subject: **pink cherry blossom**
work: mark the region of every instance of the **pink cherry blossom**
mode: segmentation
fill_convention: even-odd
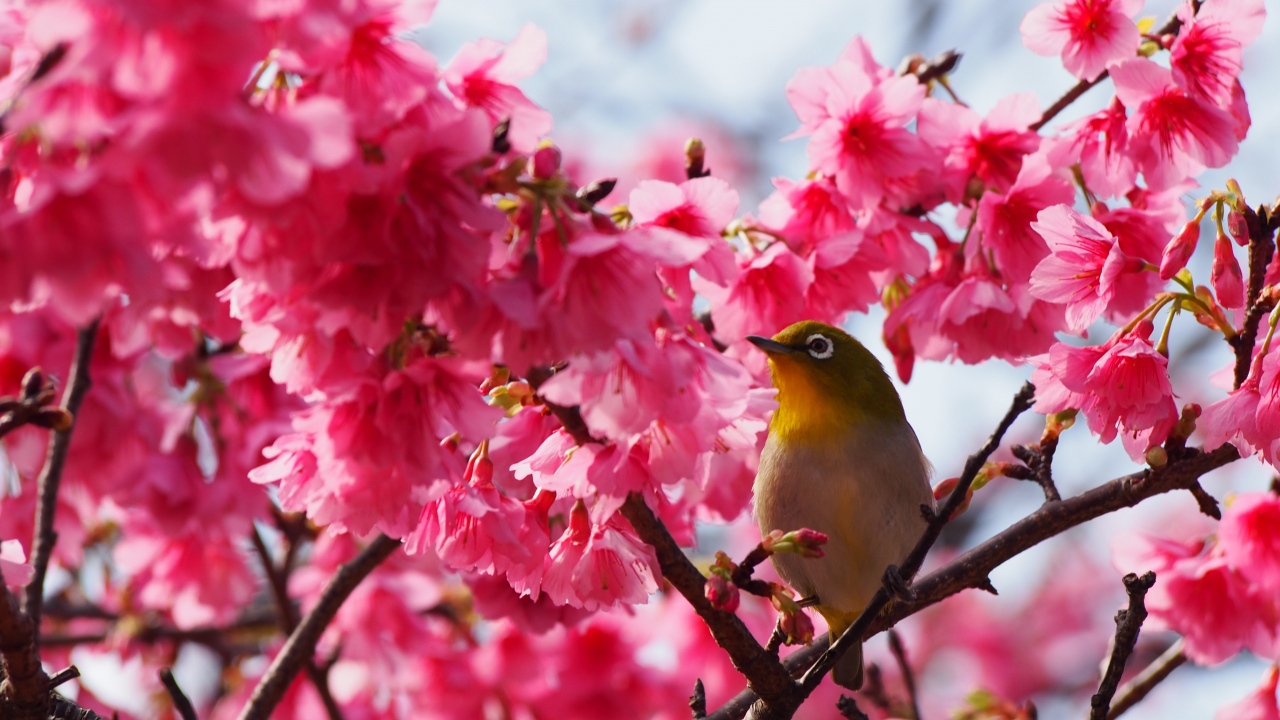
[[[540,138],[550,132],[552,124],[551,115],[528,99],[514,84],[531,76],[545,61],[547,52],[546,34],[533,24],[526,24],[505,48],[500,42],[486,39],[464,46],[444,70],[443,79],[450,91],[466,105],[483,109],[493,124],[509,119],[508,139],[514,152],[532,153]]]
[[[115,546],[115,560],[125,572],[133,573],[130,583],[136,590],[139,603],[150,609],[168,612],[177,628],[189,628],[225,622],[235,618],[256,592],[256,579],[244,553],[227,537],[202,533],[172,537],[165,534],[144,535],[135,528]]]
[[[819,241],[853,230],[856,226],[856,220],[848,204],[831,178],[822,177],[796,182],[783,178],[774,178],[775,191],[760,204],[759,219],[764,226],[781,235],[797,254],[807,256]]]
[[[1115,334],[1105,345],[1079,348],[1057,343],[1044,355],[1033,359],[1032,383],[1036,386],[1036,411],[1047,414],[1074,408],[1084,413],[1091,430],[1106,444],[1120,435],[1131,458],[1141,462],[1147,449],[1162,444],[1179,419],[1167,370],[1168,359],[1154,350],[1148,339],[1153,329],[1151,321],[1142,321],[1131,332]]]
[[[617,513],[599,525],[592,521],[585,506],[579,500],[570,514],[569,526],[552,545],[544,572],[542,590],[557,604],[566,604],[591,610],[610,607],[620,603],[643,604],[657,588],[661,575],[653,549],[638,539],[630,525]]]
[[[1115,295],[1116,287],[1126,271],[1132,272],[1133,262],[1121,250],[1116,238],[1100,223],[1092,218],[1082,215],[1065,205],[1056,205],[1041,211],[1031,228],[1041,235],[1049,245],[1051,254],[1038,264],[1031,274],[1030,292],[1033,296],[1046,301],[1065,304],[1068,329],[1077,332],[1083,331],[1104,312]]]
[[[1051,3],[1042,3],[1031,10],[1024,19],[1020,28],[1024,44],[1038,54],[1049,56],[1061,54],[1064,67],[1075,76],[1083,80],[1093,80],[1112,63],[1133,57],[1139,45],[1140,34],[1132,17],[1142,9],[1142,0],[1059,0]]]
[[[659,181],[642,181],[630,195],[628,206],[637,227],[648,228],[653,242],[671,246],[671,250],[679,259],[669,262],[676,267],[691,265],[702,276],[723,285],[732,277],[735,267],[732,249],[719,235],[731,221],[738,207],[738,193],[720,178],[701,177],[676,185]]]
[[[1234,85],[1243,65],[1242,48],[1256,40],[1263,28],[1266,12],[1263,0],[1228,0],[1207,4],[1197,10],[1189,3],[1182,3],[1176,16],[1184,23],[1171,47],[1170,60],[1174,80],[1191,95],[1205,98],[1223,108],[1231,106]]]
[[[1277,705],[1277,683],[1280,676],[1280,668],[1273,664],[1266,670],[1260,686],[1255,691],[1239,701],[1223,706],[1215,715],[1215,720],[1280,720],[1280,709]]]
[[[1215,296],[1222,307],[1232,309],[1244,307],[1244,281],[1239,262],[1235,255],[1233,246],[1229,238],[1224,234],[1219,233],[1215,238],[1213,263],[1211,269],[1211,281]]]
[[[787,96],[801,121],[800,135],[812,135],[808,148],[808,155],[813,168],[834,177],[838,188],[857,206],[874,205],[885,193],[885,180],[905,177],[928,166],[934,157],[925,142],[904,127],[916,117],[924,96],[924,88],[912,77],[879,77],[866,67],[843,59],[828,68],[809,68],[801,71],[787,85]]]
[[[1234,120],[1225,110],[1196,100],[1175,84],[1170,71],[1145,58],[1134,58],[1112,66],[1111,73],[1117,96],[1132,113],[1127,122],[1129,149],[1151,188],[1163,189],[1189,176],[1197,175],[1204,169],[1222,167],[1236,154],[1238,147]]]
[[[727,344],[739,341],[748,334],[772,335],[788,325],[803,318],[805,296],[814,278],[813,270],[783,242],[775,242],[762,252],[742,253],[739,258],[739,272],[726,289],[707,282],[695,282],[694,288],[711,302],[711,313],[717,339]]]
[[[950,178],[950,197],[957,200],[963,197],[970,177],[977,177],[990,188],[1002,192],[1006,192],[1016,179],[1024,156],[1035,151],[1040,143],[1040,137],[1026,128],[1040,117],[1040,108],[1033,94],[1018,94],[1002,98],[984,119],[970,108],[930,98],[925,99],[920,112],[919,135],[933,146],[947,151],[945,162]]]
[[[476,365],[453,358],[420,358],[403,368],[386,373],[382,378],[365,378],[349,393],[313,406],[294,416],[293,433],[284,435],[263,453],[270,461],[249,474],[255,483],[280,482],[280,502],[288,509],[306,512],[319,523],[334,523],[364,533],[377,526],[398,537],[407,533],[417,523],[426,490],[434,480],[461,476],[462,461],[439,444],[455,432],[474,442],[489,436],[501,411],[484,403],[470,379],[478,375]]]
[[[1280,498],[1268,491],[1240,494],[1229,502],[1218,531],[1218,541],[1228,562],[1253,584],[1265,592],[1280,594],[1280,533]]]
[[[1114,96],[1107,108],[1086,117],[1066,127],[1067,142],[1071,143],[1072,150],[1079,153],[1078,158],[1087,188],[1102,197],[1123,195],[1133,186],[1137,175],[1137,170],[1134,160],[1127,151],[1128,146],[1127,115],[1123,104]]]
[[[991,252],[1002,275],[1011,282],[1026,283],[1038,263],[1049,254],[1049,248],[1037,233],[1031,231],[1031,224],[1042,210],[1049,206],[1070,203],[1074,194],[1069,182],[1056,174],[1045,159],[1033,156],[1024,160],[1016,180],[1006,193],[986,192],[979,201],[974,231],[981,234],[982,246]]]
[[[1220,663],[1246,648],[1265,657],[1273,657],[1277,649],[1276,604],[1273,596],[1260,592],[1231,567],[1218,551],[1207,549],[1202,541],[1182,542],[1139,535],[1125,538],[1114,549],[1116,566],[1125,572],[1154,571],[1160,580],[1145,596],[1153,627],[1164,627],[1180,633],[1186,641],[1186,654],[1195,662],[1208,665]]]

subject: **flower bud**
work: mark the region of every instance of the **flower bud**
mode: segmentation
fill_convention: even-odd
[[[736,612],[740,603],[740,595],[738,587],[718,573],[714,573],[706,580],[704,591],[707,600],[717,609],[728,612]]]
[[[1227,217],[1227,223],[1230,233],[1237,245],[1243,246],[1247,245],[1250,239],[1247,220],[1242,213],[1232,210]]]
[[[1041,445],[1047,441],[1058,438],[1061,433],[1073,426],[1078,412],[1076,409],[1069,409],[1046,416],[1045,425],[1045,429],[1041,438]]]
[[[1196,247],[1200,234],[1200,222],[1202,215],[1198,215],[1188,222],[1166,247],[1161,261],[1159,274],[1162,280],[1169,280],[1185,267]]]
[[[785,534],[771,546],[774,552],[793,552],[805,558],[820,558],[824,556],[822,547],[828,540],[828,535],[805,527]]]
[[[935,500],[940,503],[946,499],[956,488],[959,484],[959,477],[953,477],[943,480],[933,487],[933,493]],[[971,486],[963,500],[949,519],[953,519],[961,514],[968,508],[973,496],[973,489]]]
[[[710,175],[710,171],[705,166],[706,149],[704,143],[698,138],[690,138],[687,142],[685,148],[685,155],[686,161],[685,166],[686,176],[689,180]]]
[[[786,642],[790,645],[803,644],[807,645],[812,641],[814,634],[814,626],[811,618],[800,608],[792,603],[795,609],[790,612],[783,612],[781,617],[780,626],[787,638]]]
[[[578,190],[577,197],[589,205],[594,205],[602,201],[613,191],[617,183],[617,178],[604,178],[592,182]]]
[[[1220,306],[1227,308],[1241,308],[1244,304],[1244,283],[1241,269],[1230,242],[1225,234],[1220,232],[1216,234],[1211,276],[1211,282]]]
[[[538,149],[533,156],[532,174],[534,178],[544,180],[552,178],[558,171],[561,165],[562,155],[558,147],[551,145],[546,145]]]
[[[1147,463],[1150,467],[1155,468],[1163,467],[1168,461],[1168,456],[1166,450],[1162,447],[1157,446],[1150,449],[1146,452],[1145,457]]]
[[[39,394],[45,383],[44,375],[39,367],[32,367],[26,372],[21,381],[22,391],[22,397],[27,398],[34,398]]]

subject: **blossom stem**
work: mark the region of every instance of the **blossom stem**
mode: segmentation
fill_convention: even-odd
[[[1280,320],[1280,305],[1277,305],[1271,312],[1268,319],[1268,331],[1264,339],[1263,346],[1260,355],[1265,356],[1269,351],[1270,345],[1276,329],[1278,320]]]
[[[1168,347],[1168,342],[1174,318],[1181,311],[1183,299],[1178,297],[1173,303],[1168,312],[1166,320],[1156,347],[1156,351],[1167,358],[1169,356]]]

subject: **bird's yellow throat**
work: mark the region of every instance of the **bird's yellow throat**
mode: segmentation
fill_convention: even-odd
[[[900,401],[888,379],[859,377],[860,372],[849,374],[835,382],[824,373],[816,372],[801,358],[778,357],[770,359],[773,382],[778,391],[779,406],[771,421],[770,430],[779,440],[787,443],[810,444],[829,442],[864,424],[903,422],[905,418]]]

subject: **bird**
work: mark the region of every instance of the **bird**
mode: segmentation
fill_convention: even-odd
[[[776,553],[770,558],[779,577],[813,605],[828,623],[832,643],[855,621],[882,583],[888,565],[901,563],[927,528],[922,506],[935,507],[929,479],[932,469],[906,416],[899,394],[879,361],[866,347],[842,329],[808,319],[791,325],[770,338],[749,335],[746,339],[767,355],[778,404],[770,423],[753,488],[755,516],[762,534],[808,528],[828,535],[822,558],[805,558],[793,553]],[[863,682],[861,643],[843,655],[832,670],[834,680],[846,689],[858,690]]]

